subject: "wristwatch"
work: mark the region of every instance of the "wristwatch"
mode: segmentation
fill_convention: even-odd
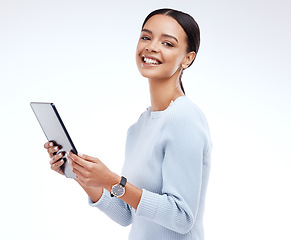
[[[126,178],[122,176],[121,179],[120,183],[113,185],[111,191],[111,197],[119,197],[119,198],[123,196],[125,193],[125,186],[127,182],[127,179]]]

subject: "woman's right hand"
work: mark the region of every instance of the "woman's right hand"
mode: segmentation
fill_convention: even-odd
[[[50,163],[51,167],[51,169],[59,173],[60,174],[64,175],[63,171],[62,171],[61,167],[64,163],[64,160],[62,159],[63,155],[63,153],[59,153],[57,154],[55,153],[59,151],[59,147],[52,142],[48,142],[44,144],[44,148],[48,150],[47,151],[51,159],[49,163]]]

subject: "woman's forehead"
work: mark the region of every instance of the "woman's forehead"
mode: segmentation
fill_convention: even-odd
[[[144,29],[150,30],[153,34],[160,35],[164,34],[165,35],[171,35],[175,37],[179,40],[185,39],[186,35],[183,29],[177,21],[173,18],[169,16],[165,15],[158,14],[151,17],[145,24],[143,28]]]

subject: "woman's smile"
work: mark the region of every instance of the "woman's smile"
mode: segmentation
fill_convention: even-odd
[[[141,59],[142,59],[144,66],[157,66],[163,63],[157,58],[152,56],[146,55],[142,55]]]

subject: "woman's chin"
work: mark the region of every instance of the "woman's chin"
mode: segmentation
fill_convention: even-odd
[[[152,79],[158,78],[156,79],[161,78],[161,74],[162,75],[160,71],[155,71],[155,69],[152,69],[140,67],[141,68],[138,68],[139,71],[142,76],[146,78],[154,78]]]

